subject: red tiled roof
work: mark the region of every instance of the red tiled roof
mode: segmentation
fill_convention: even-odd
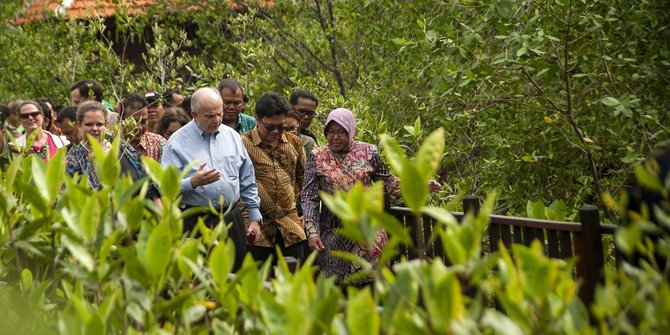
[[[133,15],[144,12],[150,7],[157,4],[160,0],[26,0],[27,2],[15,21],[17,25],[41,20],[50,15],[56,15],[64,17],[66,19],[71,19],[97,17],[109,17],[114,15],[118,10],[122,10],[130,15]],[[228,0],[231,7],[237,9],[246,9],[247,5],[240,1],[232,0]],[[274,1],[270,0],[260,1],[260,7],[265,8],[274,6]]]

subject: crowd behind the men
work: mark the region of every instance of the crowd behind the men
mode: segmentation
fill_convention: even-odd
[[[72,106],[57,106],[48,98],[15,100],[0,106],[4,123],[0,144],[5,162],[18,154],[33,154],[48,162],[58,150],[66,150],[66,171],[70,176],[87,177],[90,188],[99,189],[101,184],[95,173],[91,152],[91,141],[96,141],[107,151],[113,146],[109,128],[119,129],[122,136],[120,156],[122,172],[137,180],[147,177],[140,156],[148,157],[161,163],[164,167],[173,166],[186,173],[180,183],[181,209],[211,207],[225,214],[225,221],[232,223],[228,232],[236,247],[235,269],[239,268],[247,251],[256,260],[276,259],[278,249],[285,255],[302,260],[312,251],[318,251],[317,264],[324,275],[334,276],[339,284],[363,268],[330,254],[332,250],[349,251],[374,263],[387,240],[386,233],[380,228],[374,245],[360,245],[339,235],[337,231],[341,224],[335,216],[319,204],[319,193],[350,189],[358,181],[369,187],[374,181],[383,180],[388,193],[397,194],[399,181],[386,169],[374,145],[355,141],[355,119],[352,112],[343,108],[334,109],[328,116],[323,131],[328,144],[318,148],[318,137],[309,129],[317,112],[318,98],[305,89],[295,89],[288,99],[275,92],[265,93],[255,102],[254,117],[244,113],[248,99],[240,82],[227,77],[215,88],[200,88],[190,97],[184,97],[177,88],[161,94],[152,90],[142,94],[131,93],[115,106],[104,100],[102,87],[96,80],[79,80],[70,87]],[[198,220],[211,227],[219,222],[219,216],[204,209],[184,219],[184,231],[198,234]],[[160,206],[160,189],[151,182],[147,197]],[[437,191],[441,185],[431,180],[431,191]],[[353,283],[367,284],[367,277],[362,276]]]

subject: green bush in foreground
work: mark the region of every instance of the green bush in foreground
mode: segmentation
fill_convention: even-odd
[[[660,269],[651,267],[640,269],[624,264],[598,292],[594,306],[584,306],[576,294],[579,284],[573,277],[573,262],[545,258],[538,245],[520,246],[481,256],[481,239],[494,203],[494,195],[488,198],[477,217],[468,214],[460,225],[445,209],[426,206],[427,180],[438,168],[435,158],[443,153],[444,133],[439,130],[428,136],[413,159],[406,158],[394,139],[386,137],[382,141],[391,169],[402,178],[403,201],[417,214],[427,213],[442,223],[437,232],[442,239],[450,267],[438,260],[399,261],[391,267],[374,268],[351,254],[341,256],[363,264],[376,279],[374,287],[340,289],[332,280],[314,276],[313,254],[296,273],[291,273],[282,259],[272,278],[268,278],[269,263],[258,266],[248,257],[236,276],[230,277],[233,248],[223,223],[211,229],[199,224],[199,237],[182,234],[182,214],[178,209],[177,170],[164,170],[155,162],[145,161],[150,177],[160,185],[164,194],[162,211],[145,199],[146,181],[133,182],[128,178],[117,178],[120,167],[114,149],[108,155],[96,150],[95,157],[104,189],[93,192],[84,183],[63,175],[64,154],[60,152],[48,166],[33,157],[17,157],[2,173],[0,188],[0,281],[0,329],[10,333],[31,334],[95,334],[116,333],[203,334],[212,333],[269,334],[409,334],[483,333],[492,334],[668,333],[670,309],[670,288]],[[379,225],[392,234],[381,260],[387,261],[396,257],[396,245],[412,241],[398,221],[383,212],[382,187],[378,184],[365,191],[362,187],[324,198],[325,204],[341,217],[345,225],[342,233],[362,243],[369,239]],[[589,319],[589,308],[593,313],[593,324]]]

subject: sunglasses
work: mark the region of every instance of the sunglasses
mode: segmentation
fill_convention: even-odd
[[[19,116],[22,119],[28,119],[28,117],[31,117],[36,118],[40,115],[42,115],[42,112],[38,111],[34,111],[36,112],[24,113],[20,113]]]
[[[259,120],[260,122],[267,131],[270,132],[277,131],[282,132],[287,129],[285,124],[275,125],[268,125],[264,123],[265,122]]]

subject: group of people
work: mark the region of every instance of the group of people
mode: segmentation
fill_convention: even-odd
[[[67,150],[66,171],[71,176],[87,176],[89,185],[93,190],[102,187],[93,167],[90,141],[96,141],[107,151],[112,146],[108,128],[121,125],[122,142],[120,156],[122,171],[137,181],[147,176],[139,156],[151,157],[165,167],[172,166],[185,173],[180,183],[181,209],[200,208],[194,215],[184,218],[184,232],[196,231],[199,218],[208,226],[218,225],[220,218],[210,210],[216,209],[230,225],[227,231],[236,248],[235,269],[239,268],[245,255],[249,252],[255,260],[276,259],[277,247],[283,255],[303,260],[311,251],[318,252],[316,264],[324,276],[334,276],[337,283],[345,283],[347,278],[363,269],[335,255],[331,251],[350,251],[374,264],[388,238],[383,229],[379,229],[374,245],[362,245],[339,235],[340,220],[320,203],[320,191],[331,194],[338,190],[348,190],[359,182],[367,187],[376,181],[384,181],[387,193],[399,194],[399,180],[389,172],[374,145],[356,141],[356,122],[352,111],[340,107],[329,113],[322,131],[327,143],[319,147],[317,136],[309,129],[317,113],[318,99],[314,94],[304,89],[294,90],[288,99],[275,92],[265,93],[255,102],[254,117],[243,113],[249,100],[238,80],[226,78],[215,88],[202,88],[186,99],[174,90],[162,97],[153,91],[129,95],[116,107],[104,103],[101,86],[95,80],[83,80],[71,86],[72,106],[60,108],[56,114],[53,104],[48,106],[35,100],[15,101],[3,108],[6,151],[33,154],[48,162],[57,150]],[[152,183],[146,196],[160,205],[160,189]],[[431,181],[431,191],[440,190],[439,182]],[[365,284],[365,276],[356,276],[360,279],[353,284]]]

